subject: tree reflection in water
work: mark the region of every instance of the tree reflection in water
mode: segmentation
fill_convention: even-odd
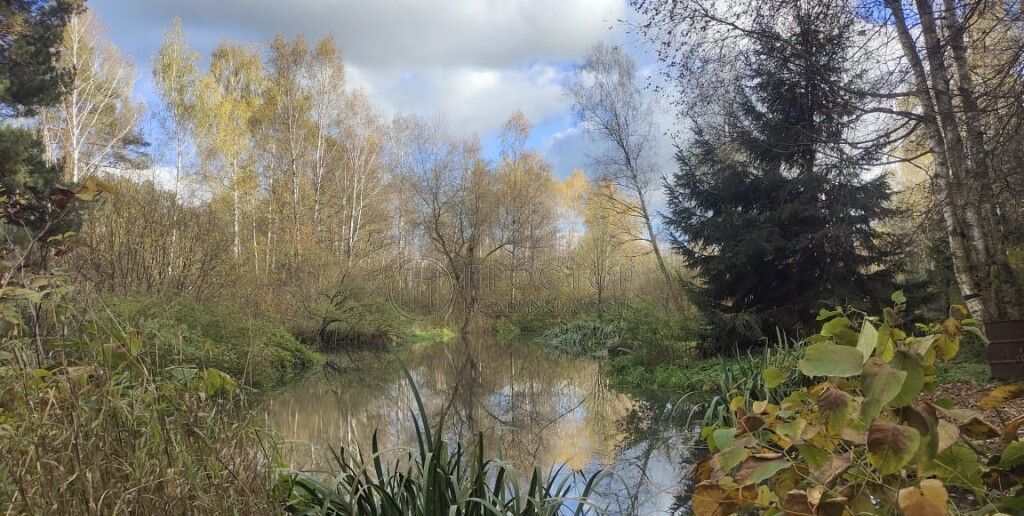
[[[433,425],[442,419],[445,438],[465,440],[482,432],[486,448],[527,476],[535,465],[548,468],[562,464],[590,473],[603,468],[614,473],[598,489],[599,505],[607,505],[610,514],[641,514],[664,513],[674,504],[694,455],[692,433],[673,425],[659,405],[639,401],[610,389],[594,360],[559,358],[527,343],[498,343],[488,335],[414,346],[400,353],[417,384]],[[268,400],[264,407],[267,420],[286,442],[286,457],[296,469],[327,471],[332,463],[329,446],[356,446],[368,451],[370,438],[376,428],[383,447],[409,447],[415,444],[412,395],[396,358],[386,355],[358,355],[358,366],[339,372],[323,372]]]

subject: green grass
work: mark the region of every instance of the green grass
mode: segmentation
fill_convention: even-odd
[[[707,359],[697,359],[693,357],[688,361],[660,364],[652,368],[646,366],[632,354],[614,358],[608,362],[605,369],[613,385],[620,389],[640,394],[680,395],[692,392],[713,393],[747,392],[763,388],[762,372],[765,367],[772,366],[784,371],[795,371],[796,354],[791,348],[780,351],[772,350],[729,357],[718,357]]]
[[[499,341],[507,342],[524,341],[535,341],[554,326],[566,322],[547,313],[531,313],[517,314],[500,319],[495,322],[495,333]]]
[[[290,492],[286,508],[290,513],[307,515],[418,516],[450,515],[455,516],[521,515],[534,516],[565,514],[590,514],[596,512],[586,500],[594,485],[604,477],[603,472],[587,476],[559,468],[546,474],[537,467],[524,485],[520,481],[520,474],[504,462],[486,456],[481,436],[470,451],[461,443],[443,440],[441,426],[431,427],[425,408],[411,376],[404,371],[416,399],[418,418],[414,418],[418,445],[414,450],[381,450],[375,433],[369,455],[343,447],[335,453],[335,468],[330,481],[320,475],[286,470],[279,484]]]
[[[63,360],[43,368],[27,365],[25,342],[4,342],[12,357],[0,360],[0,474],[0,511],[10,514],[271,514],[281,506],[271,491],[276,447],[261,434],[259,421],[251,417],[245,395],[230,376],[218,370],[167,364],[157,366],[150,355],[141,352],[149,342],[139,338],[131,348],[112,347],[104,340],[77,343],[94,348],[98,362],[72,362]],[[119,342],[134,338],[123,335]]]
[[[762,350],[734,356],[697,359],[695,351],[691,351],[690,360],[670,361],[652,367],[638,355],[628,354],[614,358],[606,364],[605,371],[613,387],[647,399],[670,400],[680,403],[685,402],[691,409],[690,422],[696,419],[703,428],[735,423],[728,408],[730,401],[738,396],[748,400],[767,400],[777,403],[800,384],[802,378],[796,373],[798,361],[802,352],[798,343],[784,341],[780,335],[780,343]],[[784,373],[781,385],[769,389],[765,383],[763,373],[770,366]]]
[[[575,321],[556,325],[543,333],[538,339],[541,344],[552,352],[563,355],[572,356],[606,357],[616,349],[620,344],[622,332],[621,325],[617,322],[605,322],[594,319],[583,319]]]
[[[444,342],[450,340],[456,336],[456,332],[452,329],[447,327],[425,327],[415,326],[404,331],[404,336],[401,340],[402,343],[414,346],[424,344],[438,342]]]
[[[938,385],[953,383],[969,382],[986,384],[992,382],[991,373],[986,354],[986,345],[978,339],[969,336],[963,339],[960,351],[952,362],[940,362],[936,369],[936,380]]]
[[[258,390],[265,390],[283,386],[305,371],[324,363],[324,356],[298,341],[282,327],[249,316],[226,304],[203,305],[187,299],[165,300],[150,298],[119,298],[103,299],[103,308],[98,315],[91,315],[81,339],[93,341],[118,337],[110,334],[110,328],[117,328],[117,333],[137,336],[143,343],[141,354],[158,367],[178,364],[217,369],[227,373],[245,385]]]

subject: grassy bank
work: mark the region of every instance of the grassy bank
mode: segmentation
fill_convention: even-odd
[[[620,390],[649,398],[671,398],[693,393],[714,396],[759,389],[763,370],[770,366],[787,373],[787,379],[796,377],[795,368],[800,356],[802,344],[780,335],[764,348],[743,352],[732,350],[713,357],[702,356],[694,340],[694,322],[647,305],[640,305],[627,310],[602,316],[571,319],[548,318],[536,316],[519,316],[499,320],[495,327],[498,337],[508,340],[525,340],[535,342],[558,354],[602,359],[604,371],[613,386]],[[969,335],[964,341],[962,351],[954,360],[937,365],[935,374],[940,384],[967,382],[983,384],[991,382],[984,343]]]
[[[223,303],[201,304],[185,298],[170,300],[151,298],[118,298],[101,299],[103,310],[86,323],[86,332],[92,339],[109,337],[110,328],[142,340],[145,344],[140,347],[140,353],[156,367],[182,365],[217,369],[228,374],[243,385],[256,390],[265,390],[283,386],[302,373],[325,362],[323,355],[300,342],[281,326],[247,315],[236,307]]]
[[[44,360],[33,350],[36,338],[25,324],[9,328],[0,351],[0,464],[0,495],[5,513],[44,514],[110,514],[127,513],[182,514],[266,514],[279,511],[285,496],[273,492],[278,461],[273,440],[250,414],[253,394],[280,387],[305,371],[324,362],[323,356],[301,344],[280,327],[249,317],[226,305],[201,305],[191,301],[129,298],[52,299],[45,296],[32,304],[9,300],[3,305],[20,313],[35,313],[41,323],[34,331],[46,335]]]

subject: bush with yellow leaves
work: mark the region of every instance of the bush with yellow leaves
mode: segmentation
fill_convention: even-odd
[[[977,323],[968,317],[965,308],[955,305],[946,321],[904,329],[905,297],[899,292],[893,295],[894,306],[876,317],[849,308],[820,312],[821,332],[808,340],[799,368],[802,375],[812,379],[811,386],[795,390],[777,404],[759,400],[733,399],[730,406],[738,425],[728,428],[706,428],[704,434],[712,453],[697,469],[698,481],[693,493],[693,510],[698,516],[721,515],[747,511],[779,515],[903,514],[908,516],[945,515],[955,506],[982,514],[1015,513],[1024,510],[1024,442],[1016,437],[1024,418],[1018,418],[998,429],[973,410],[958,408],[945,400],[925,401],[922,394],[934,389],[936,362],[954,359],[966,331],[983,337]],[[992,405],[1015,394],[1009,392],[992,395]],[[770,369],[763,374],[770,385],[779,373]]]

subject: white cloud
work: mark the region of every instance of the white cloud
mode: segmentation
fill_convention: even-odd
[[[131,180],[140,183],[151,182],[156,188],[169,192],[178,192],[179,200],[186,205],[195,205],[210,199],[210,192],[198,176],[190,175],[175,180],[175,168],[167,166],[155,166],[144,169],[125,169],[107,168],[101,169],[100,173],[113,177]]]
[[[562,85],[565,74],[553,65],[535,64],[527,67],[500,68],[461,68],[447,69],[425,68],[409,70],[399,74],[353,67],[350,79],[352,84],[370,91],[387,114],[416,113],[427,116],[443,113],[455,132],[464,135],[477,134],[486,135],[500,127],[514,110],[521,109],[532,120],[537,121],[546,119],[568,109]]]
[[[142,68],[146,67],[174,16],[180,16],[190,43],[206,56],[221,39],[264,43],[280,32],[290,37],[302,32],[310,40],[333,34],[349,67],[349,84],[361,87],[388,113],[445,114],[455,131],[464,135],[476,133],[485,138],[494,134],[514,109],[522,109],[536,125],[570,109],[561,87],[565,69],[598,40],[621,42],[625,33],[617,22],[628,14],[626,0],[288,0],[174,0],[92,0],[89,5],[102,16],[117,44],[131,53]]]
[[[198,35],[204,45],[223,36],[252,40],[265,40],[279,32],[289,35],[304,33],[311,38],[333,33],[350,60],[365,68],[394,68],[440,66],[506,67],[537,59],[573,59],[593,42],[604,37],[609,27],[624,15],[626,8],[624,0],[220,0],[179,0],[172,2],[164,0],[95,0],[91,3],[112,25],[123,25],[141,45],[153,47],[172,17],[181,16],[186,30]]]

